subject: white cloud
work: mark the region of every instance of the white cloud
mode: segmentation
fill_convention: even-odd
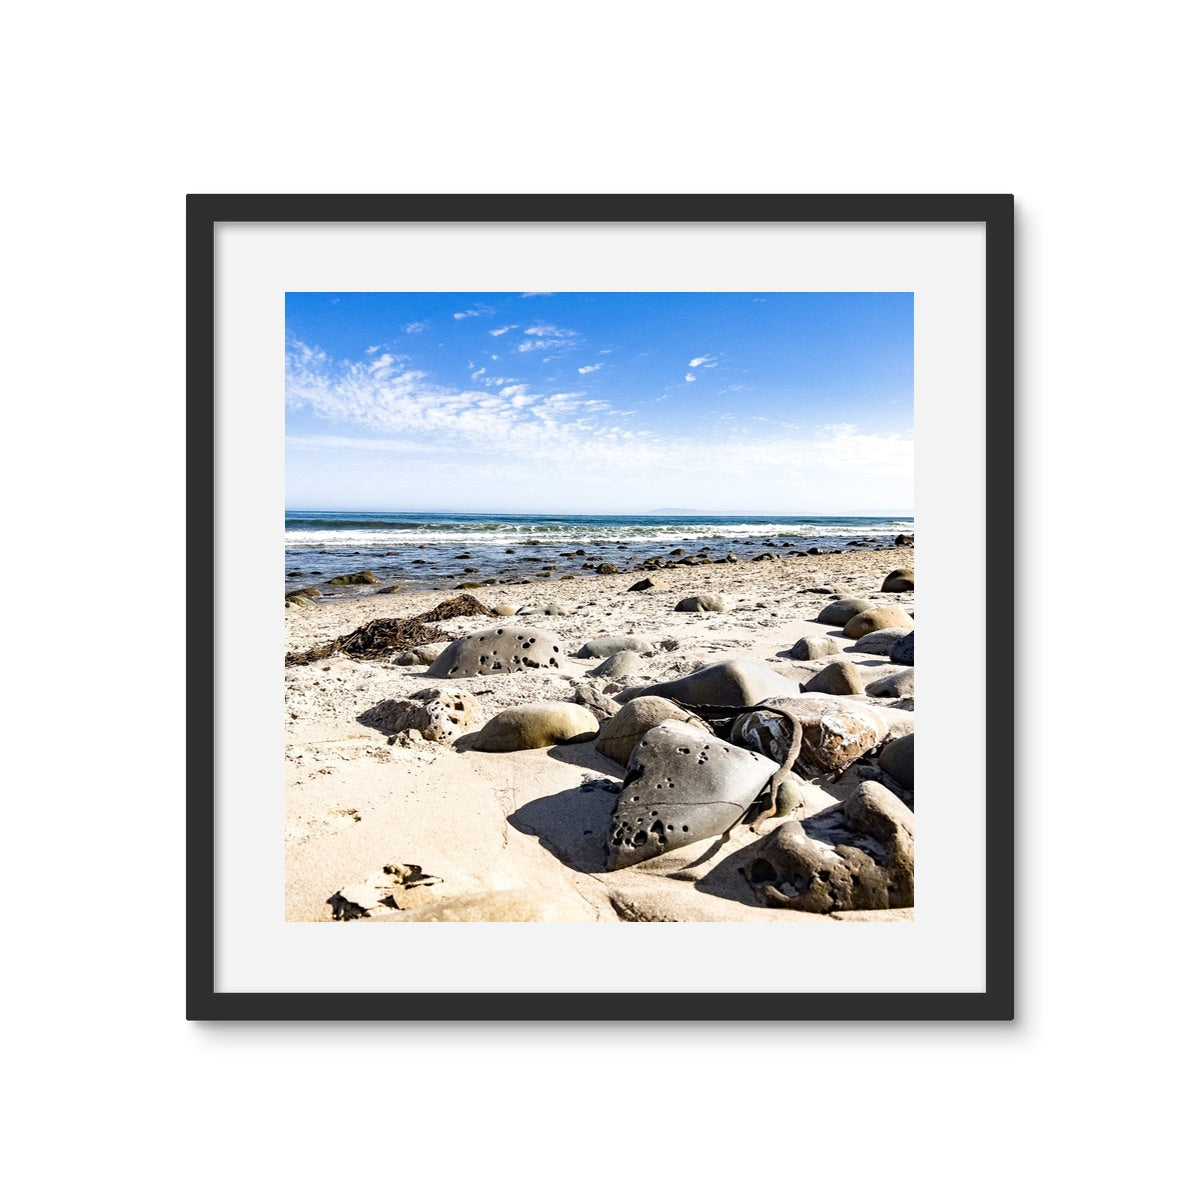
[[[375,345],[366,348],[364,352],[365,354],[370,355],[376,354],[382,347]]]
[[[508,325],[498,329],[494,329],[490,331],[491,336],[496,337],[501,336],[518,327],[517,325]]]
[[[596,363],[598,364],[583,366],[578,368],[578,373],[583,374],[591,373],[602,369],[604,365],[603,363]]]
[[[483,315],[480,311],[474,310],[468,310],[461,312],[457,312],[453,314],[455,320],[460,320],[473,317],[478,317]]]
[[[538,292],[525,292],[521,294],[522,298],[527,298],[543,296],[551,296],[555,294],[552,292]]]
[[[405,332],[409,334],[417,334],[423,332],[429,328],[428,323],[422,322],[413,322],[405,325]]]
[[[697,380],[697,376],[691,373],[685,374],[685,382],[693,382]]]
[[[535,337],[572,337],[576,336],[574,331],[561,329],[546,323],[539,323],[524,329],[527,335]]]
[[[716,365],[716,359],[711,356],[701,356],[693,358],[689,362],[689,367],[694,368],[702,366],[710,367]]]

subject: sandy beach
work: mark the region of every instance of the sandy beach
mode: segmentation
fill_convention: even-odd
[[[514,628],[544,632],[557,650],[550,665],[444,677],[402,652],[368,660],[340,652],[285,667],[286,919],[304,923],[340,919],[474,921],[760,921],[911,920],[912,899],[861,883],[891,851],[880,829],[847,840],[844,814],[853,807],[892,814],[898,801],[910,851],[912,793],[879,766],[880,754],[915,728],[911,678],[898,694],[879,694],[907,669],[878,650],[855,650],[857,638],[817,618],[839,594],[863,599],[866,609],[899,607],[911,619],[916,590],[883,591],[889,573],[913,569],[914,550],[906,547],[588,574],[501,585],[377,594],[373,589],[321,585],[323,595],[364,592],[354,598],[285,605],[285,652],[298,657],[381,618],[410,619],[468,595],[493,611],[436,621],[442,636],[424,658],[460,638]],[[676,845],[683,833],[666,834],[665,852],[610,870],[614,807],[634,799],[620,791],[628,766],[597,749],[615,712],[627,706],[638,689],[675,681],[729,661],[753,664],[816,712],[825,698],[838,711],[869,710],[867,749],[830,771],[801,756],[777,796],[778,815],[763,817],[770,787],[739,777],[759,797],[727,832]],[[481,731],[507,710],[539,703],[568,704],[580,730],[563,743],[497,752],[475,748]],[[835,872],[825,900],[803,897],[762,859],[765,841],[784,826]],[[684,706],[665,728],[686,755],[689,730],[711,751],[744,754],[764,779],[778,771],[780,758],[729,747],[730,712],[711,710],[704,719]],[[415,728],[395,729],[395,711],[411,713],[427,701],[388,706],[431,688],[471,697],[438,739]],[[613,660],[577,655],[585,644],[602,638],[637,638],[642,649]],[[792,649],[803,638],[834,638],[819,658],[793,658]],[[719,595],[724,611],[677,611],[680,602],[702,595]],[[832,663],[840,665],[830,692],[804,689]],[[845,867],[853,878],[853,894],[835,884]],[[746,708],[772,699],[755,695]]]

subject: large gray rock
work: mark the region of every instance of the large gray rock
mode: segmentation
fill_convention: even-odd
[[[883,580],[880,590],[884,592],[906,592],[915,590],[915,581],[913,569],[908,568],[894,570]]]
[[[599,723],[594,713],[582,705],[564,701],[525,704],[499,712],[478,732],[471,749],[490,752],[509,752],[591,740],[599,731]]]
[[[843,804],[803,822],[793,820],[776,828],[745,867],[745,876],[761,904],[809,912],[826,913],[849,910],[910,907],[914,901],[913,856],[913,814],[888,789],[877,783],[865,782]]]
[[[815,623],[838,626],[844,626],[849,619],[857,614],[876,606],[874,602],[861,598],[839,598],[824,607],[814,619]]]
[[[625,700],[637,695],[654,695],[694,704],[742,707],[758,703],[770,696],[799,696],[800,683],[781,676],[763,664],[750,660],[727,660],[702,669],[681,678],[621,693],[617,699]]]
[[[897,698],[915,695],[915,684],[914,669],[910,668],[902,672],[875,680],[866,689],[868,694],[874,697],[885,698]]]
[[[429,667],[428,675],[440,678],[462,678],[475,675],[559,668],[563,652],[557,635],[543,630],[517,626],[493,626],[485,630],[467,635],[450,644]]]
[[[682,846],[725,833],[744,817],[777,769],[777,765],[764,757],[722,741],[678,721],[668,721],[651,729],[635,748],[621,792],[614,808],[608,843],[607,870],[622,869]]]
[[[652,654],[654,650],[653,644],[645,639],[632,635],[619,635],[594,639],[584,644],[573,656],[579,658],[607,658],[623,650],[630,650],[640,654]]]
[[[887,656],[895,643],[909,632],[908,627],[894,627],[873,631],[862,636],[852,646],[848,648],[850,652]]]
[[[886,629],[901,628],[906,630],[914,628],[913,620],[906,611],[898,606],[879,606],[862,611],[847,620],[842,635],[856,640],[867,634]]]
[[[806,636],[798,640],[789,652],[792,658],[800,660],[812,660],[826,657],[839,653],[841,648],[839,644],[832,637]]]
[[[915,631],[911,631],[892,645],[889,653],[890,661],[897,664],[912,667],[914,663],[914,645]]]
[[[644,696],[631,699],[605,724],[595,742],[595,750],[626,767],[634,750],[649,730],[667,721],[673,720],[690,725],[704,733],[709,732],[708,727],[701,719],[687,712],[669,700],[658,696]]]
[[[885,739],[889,733],[889,724],[874,707],[836,696],[812,693],[797,697],[774,697],[765,702],[770,708],[741,715],[735,720],[729,735],[731,741],[766,756],[781,764],[787,760],[798,724],[801,738],[798,756],[792,768],[799,773],[806,770],[820,772],[842,771]]]
[[[840,659],[827,665],[805,684],[805,693],[825,693],[833,695],[849,695],[862,694],[864,690],[862,675],[856,663],[848,659]]]
[[[680,612],[711,612],[724,613],[734,608],[736,603],[731,596],[721,593],[706,593],[683,598],[676,606],[675,611]]]
[[[910,791],[914,790],[914,733],[887,743],[880,753],[878,761],[881,768],[906,789]]]
[[[614,679],[637,674],[644,665],[644,658],[633,650],[623,650],[606,659],[598,666],[589,671],[588,675],[594,677],[609,677]]]

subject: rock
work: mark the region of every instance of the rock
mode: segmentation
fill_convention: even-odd
[[[800,683],[781,676],[763,664],[749,660],[726,660],[677,679],[621,693],[617,697],[623,701],[636,696],[659,696],[695,704],[744,707],[774,696],[799,696]]]
[[[751,561],[758,562],[776,560],[781,556],[773,552],[765,552],[754,557]]]
[[[381,582],[370,570],[356,573],[343,575],[333,578],[328,581],[330,585],[355,585],[376,584]]]
[[[904,788],[909,791],[914,790],[914,734],[909,734],[887,743],[880,753],[877,764]]]
[[[634,583],[631,587],[627,589],[630,592],[638,592],[653,589],[658,586],[653,580],[646,578]]]
[[[901,665],[914,666],[914,633],[910,632],[892,644],[889,656],[891,662]]]
[[[831,637],[809,636],[799,639],[788,653],[792,657],[799,660],[814,660],[840,653],[840,645]]]
[[[863,694],[864,687],[861,673],[858,666],[852,660],[844,659],[830,663],[805,684],[805,693],[815,692],[836,695],[846,695]]]
[[[610,562],[601,562],[596,569],[597,575],[610,575],[619,573],[619,568],[614,564]]]
[[[557,894],[531,889],[511,889],[467,894],[397,912],[380,911],[377,920],[402,922],[521,923],[544,922],[583,922],[596,920],[595,913],[581,897],[569,894]]]
[[[915,582],[913,569],[902,568],[893,571],[886,576],[881,585],[880,590],[884,592],[906,592],[915,590]]]
[[[914,622],[904,609],[897,606],[882,606],[868,609],[860,612],[848,620],[843,630],[843,636],[857,639],[868,633],[880,630],[898,627],[909,629],[914,628]]]
[[[316,607],[316,601],[306,594],[302,592],[296,592],[285,595],[285,607],[295,607],[299,608],[310,607]]]
[[[297,601],[305,598],[318,599],[321,594],[318,588],[312,586],[288,591],[285,595],[285,599]]]
[[[497,616],[505,617],[515,615],[517,610],[514,605],[503,603],[505,604],[498,604],[493,606],[493,613]]]
[[[410,888],[441,883],[440,879],[424,874],[420,866],[408,864],[388,864],[360,883],[345,886],[326,901],[333,908],[333,920],[342,921],[371,917],[387,908],[396,909],[396,895]]]
[[[816,623],[830,625],[843,626],[854,616],[875,606],[874,602],[860,598],[839,598],[830,603],[813,619]]]
[[[565,610],[555,603],[551,603],[544,606],[523,606],[518,609],[516,615],[565,615]]]
[[[602,692],[596,684],[580,682],[575,688],[571,701],[586,708],[600,721],[604,721],[613,716],[620,710],[620,706],[610,697]]]
[[[562,651],[555,635],[542,630],[517,626],[500,626],[467,635],[451,643],[429,667],[428,674],[439,678],[465,677],[483,674],[516,672],[560,667]]]
[[[915,695],[914,669],[910,668],[905,671],[873,681],[866,689],[868,695],[884,698],[896,698]]]
[[[758,855],[747,864],[744,875],[762,905],[822,913],[860,909],[908,908],[914,901],[913,862],[913,815],[885,786],[866,781],[843,804],[805,821],[791,821],[775,829],[762,843]]]
[[[637,674],[643,664],[642,656],[631,650],[622,650],[604,661],[598,666],[589,671],[588,675],[594,677],[602,677],[619,678]]]
[[[585,644],[572,656],[578,658],[607,658],[621,651],[628,650],[641,654],[651,654],[655,651],[653,644],[642,638],[631,635],[597,638]]]
[[[728,737],[734,743],[762,754],[780,764],[786,761],[797,721],[801,727],[801,741],[798,758],[793,768],[798,774],[806,770],[824,773],[843,771],[886,738],[889,732],[889,724],[872,706],[825,694],[808,692],[798,697],[773,697],[766,703],[781,712],[757,711],[741,715],[734,722]]]
[[[679,721],[669,720],[649,730],[634,750],[623,786],[614,808],[608,843],[607,870],[622,869],[681,846],[725,833],[745,816],[778,767],[768,759],[724,742]]]
[[[896,642],[910,631],[906,627],[891,627],[866,633],[849,649],[854,652],[887,656]]]
[[[898,534],[895,538],[893,544],[896,546],[914,546],[914,539],[913,535],[903,534]]]
[[[622,706],[600,732],[594,747],[598,752],[626,767],[634,750],[649,730],[667,721],[675,721],[690,725],[705,733],[710,732],[707,725],[699,718],[687,712],[669,700],[655,696],[636,697]]]
[[[729,611],[735,606],[735,601],[728,595],[721,593],[706,593],[685,598],[676,605],[675,612],[716,612],[721,613]]]
[[[428,687],[405,698],[398,698],[382,701],[360,716],[360,722],[387,732],[398,733],[408,730],[415,730],[427,741],[448,743],[461,734],[478,725],[480,717],[478,702],[468,693]]]
[[[413,647],[398,654],[393,660],[395,665],[431,665],[450,643],[438,642]]]
[[[471,749],[489,752],[508,752],[590,740],[596,736],[600,726],[596,716],[582,705],[566,702],[541,702],[522,705],[502,711],[492,718],[475,737]]]

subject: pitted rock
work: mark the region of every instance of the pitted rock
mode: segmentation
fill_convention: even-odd
[[[636,698],[623,705],[601,731],[595,743],[595,750],[626,767],[634,750],[649,731],[664,722],[672,720],[687,724],[705,733],[710,733],[709,726],[698,717],[687,712],[671,701],[658,696],[646,696]]]
[[[560,668],[563,655],[562,647],[557,635],[543,630],[518,626],[494,626],[465,636],[450,644],[429,667],[427,674],[439,678],[460,678],[484,674],[521,672],[531,670]]]

